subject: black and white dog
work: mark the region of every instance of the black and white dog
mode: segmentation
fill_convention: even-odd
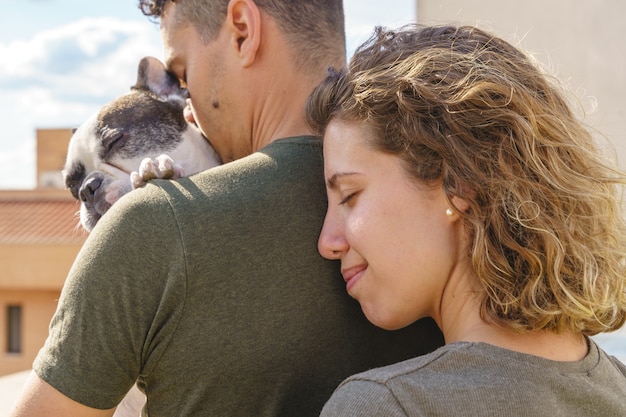
[[[178,178],[205,170],[220,164],[219,157],[195,125],[186,121],[183,114],[188,94],[173,75],[167,72],[163,64],[157,58],[147,57],[140,60],[136,83],[129,92],[106,105],[78,128],[70,140],[63,178],[72,195],[81,202],[80,221],[85,230],[91,231],[103,214],[123,195],[153,178]]]

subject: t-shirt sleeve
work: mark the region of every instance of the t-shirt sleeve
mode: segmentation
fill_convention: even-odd
[[[123,197],[102,218],[81,249],[71,269],[64,285],[56,312],[51,322],[47,341],[36,358],[33,367],[39,377],[70,398],[92,408],[107,409],[116,406],[139,376],[149,374],[173,335],[184,304],[186,269],[179,229],[166,195],[157,187],[149,185]]]
[[[353,417],[357,416],[362,417],[407,417],[406,413],[391,390],[384,384],[374,381],[351,378],[342,383],[335,391],[322,410],[320,417]]]
[[[617,358],[614,356],[609,356],[609,358],[611,361],[624,376],[626,377],[626,364],[622,362]]]

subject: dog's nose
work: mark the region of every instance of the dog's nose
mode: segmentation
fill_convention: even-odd
[[[79,192],[80,200],[87,203],[93,203],[95,194],[98,189],[102,183],[102,177],[92,177],[85,180]]]

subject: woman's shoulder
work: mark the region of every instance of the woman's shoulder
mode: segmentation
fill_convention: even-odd
[[[441,372],[441,367],[453,367],[468,345],[474,344],[454,343],[442,347],[431,353],[383,367],[373,369],[351,376],[341,383],[325,406],[320,417],[363,416],[375,416],[379,415],[396,416],[417,415],[416,409],[429,410],[432,405],[440,401],[444,401],[449,389],[440,389],[440,383],[446,372]],[[407,406],[410,406],[410,414],[407,414]],[[431,377],[438,374],[436,378]]]
[[[623,384],[615,379],[625,370],[622,365],[607,357],[591,342],[588,355],[578,362],[558,362],[506,349],[485,343],[458,342],[444,346],[429,354],[384,367],[370,370],[350,377],[339,386],[325,407],[328,412],[323,416],[334,417],[355,415],[366,416],[386,415],[391,416],[436,415],[457,415],[462,411],[464,415],[510,415],[513,410],[525,410],[526,415],[545,415],[547,410],[555,415],[589,415],[587,410],[571,413],[571,407],[566,407],[558,413],[554,413],[554,404],[566,405],[571,403],[571,398],[600,398],[606,410],[621,409],[618,398],[623,398]],[[551,392],[550,387],[563,386],[569,384],[566,389]],[[617,415],[610,412],[600,415]],[[356,406],[358,414],[352,414]]]
[[[477,349],[480,350],[480,344],[465,342],[458,342],[445,345],[430,353],[386,366],[369,370],[352,376],[345,380],[343,384],[353,381],[368,381],[383,384],[387,384],[394,380],[401,380],[404,378],[411,378],[415,373],[424,374],[434,372],[440,375],[445,368],[453,369],[458,372],[459,361],[466,361],[468,355],[475,355]]]
[[[539,377],[558,376],[564,374],[587,373],[598,364],[598,350],[592,348],[589,356],[578,362],[559,362],[541,358],[531,355],[513,351],[486,343],[474,342],[456,342],[443,346],[431,353],[387,366],[366,371],[347,378],[340,386],[352,385],[356,383],[372,387],[376,385],[398,392],[409,390],[414,393],[422,393],[427,394],[449,392],[451,387],[459,388],[469,384],[476,388],[480,387],[486,390],[498,390],[502,381],[509,379],[513,380],[521,378],[531,380]]]

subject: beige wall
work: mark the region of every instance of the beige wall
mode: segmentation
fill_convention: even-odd
[[[29,369],[38,351],[42,346],[48,333],[48,325],[56,308],[62,285],[76,255],[81,245],[43,245],[0,245],[0,376]],[[9,306],[20,306],[22,311],[21,342],[22,351],[18,354],[7,353],[7,310]]]
[[[60,290],[42,291],[17,291],[0,289],[0,323],[7,323],[7,305],[19,305],[22,309],[22,336],[21,340],[22,352],[18,354],[6,353],[7,339],[6,328],[0,333],[0,356],[0,376],[24,370],[30,369],[33,360],[43,344],[48,333],[48,324],[55,310],[60,293]]]
[[[45,243],[47,238],[40,238],[45,242],[22,243],[14,236],[0,244],[0,376],[29,369],[37,353],[42,346],[48,334],[48,326],[56,308],[61,289],[68,272],[82,244],[81,233],[59,229],[59,239],[76,243]],[[38,186],[37,190],[2,191],[2,200],[31,201],[33,205],[52,200],[58,200],[61,195],[71,200],[69,191],[64,190],[60,172],[63,166],[71,133],[71,129],[37,129],[37,158]],[[22,350],[19,354],[7,353],[8,341],[8,319],[7,314],[9,306],[20,306],[22,311],[21,324],[21,346]],[[75,214],[71,211],[65,212],[57,207],[48,213],[36,211],[41,218],[37,217],[29,219],[34,223],[41,222],[45,224],[50,216],[64,215],[69,217],[69,223],[76,223]],[[30,235],[31,230],[27,227],[25,241],[39,239]],[[63,189],[59,191],[49,189],[55,187]],[[17,239],[18,243],[9,243]]]
[[[81,246],[80,244],[68,245],[53,244],[21,245],[17,244],[7,245],[0,244],[0,265],[2,265],[0,272],[0,291],[12,289],[57,290],[61,288],[72,264]]]
[[[594,113],[588,114],[586,121],[610,139],[617,151],[621,166],[626,168],[626,47],[624,41],[623,28],[626,24],[626,2],[615,0],[417,0],[417,21],[428,24],[439,23],[460,23],[476,25],[493,31],[533,53],[535,57],[552,69],[583,102],[588,111],[591,107],[591,103],[597,100],[597,107]]]

